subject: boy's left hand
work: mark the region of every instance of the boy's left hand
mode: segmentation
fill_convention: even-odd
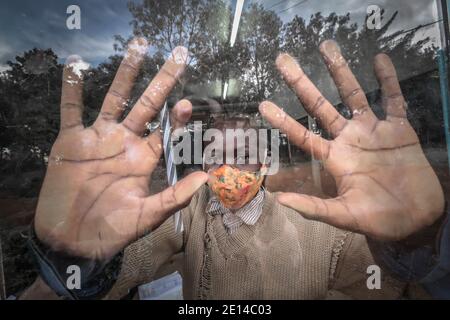
[[[336,42],[326,41],[321,46],[321,52],[340,93],[342,100],[353,112],[353,118],[348,120],[341,116],[325,98],[308,78],[294,59],[286,54],[279,55],[276,64],[286,82],[291,86],[310,115],[317,118],[334,139],[330,141],[312,133],[271,102],[263,102],[260,107],[261,114],[275,127],[287,134],[292,143],[322,160],[326,170],[335,178],[338,194],[336,198],[326,200],[306,195],[291,193],[281,194],[278,198],[280,203],[294,209],[307,218],[324,222],[343,229],[355,231],[379,240],[393,241],[403,239],[427,226],[432,225],[444,212],[444,196],[442,188],[435,173],[423,152],[418,137],[408,121],[406,114],[406,104],[402,94],[394,67],[388,56],[381,54],[375,58],[375,72],[381,87],[386,120],[379,120],[371,109],[364,93],[340,52]]]

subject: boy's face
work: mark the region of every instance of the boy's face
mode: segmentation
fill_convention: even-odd
[[[219,147],[215,149],[216,152],[214,158],[220,155],[223,162],[212,164],[206,164],[208,159],[205,159],[205,171],[209,173],[210,177],[208,184],[217,197],[225,207],[231,210],[238,210],[253,199],[261,187],[264,177],[261,171],[262,167],[261,160],[254,164],[250,159],[249,154],[250,144],[250,139],[237,139],[236,135],[233,138],[227,137],[227,130],[243,129],[244,131],[250,128],[248,121],[240,119],[232,119],[218,122],[213,126],[222,132],[223,140],[222,148]],[[227,148],[234,153],[227,156]],[[229,144],[232,144],[233,148],[231,150]]]

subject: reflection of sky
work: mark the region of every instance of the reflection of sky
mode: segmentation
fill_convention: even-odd
[[[113,47],[113,36],[119,34],[127,38],[131,33],[131,27],[129,23],[131,16],[127,8],[127,0],[39,0],[21,0],[17,1],[9,0],[0,2],[0,54],[0,67],[15,56],[35,47],[46,49],[51,47],[61,59],[71,54],[79,54],[88,61],[95,64],[102,61],[114,52]],[[66,12],[67,7],[73,4],[80,6],[81,12],[81,30],[68,30],[66,26],[66,20],[68,16]]]
[[[127,8],[127,0],[38,0],[23,0],[17,1],[9,0],[0,2],[0,59],[0,70],[4,67],[5,63],[16,55],[35,47],[42,48],[52,48],[62,60],[70,54],[79,54],[91,63],[96,64],[102,61],[113,53],[113,36],[117,34],[127,37],[131,34],[131,27],[129,23],[131,16]],[[332,12],[340,14],[350,12],[353,21],[360,25],[364,22],[364,18],[367,6],[371,4],[378,4],[387,11],[385,17],[389,17],[398,10],[399,14],[391,30],[408,29],[437,20],[435,6],[435,0],[398,0],[394,1],[384,0],[328,0],[246,0],[246,6],[253,2],[261,3],[266,8],[278,13],[284,22],[291,20],[297,14],[306,18],[319,11],[325,14]],[[82,30],[67,30],[66,25],[66,8],[72,4],[77,4],[81,7]],[[438,25],[434,25],[418,33],[418,37],[429,36],[439,39]],[[233,8],[236,0],[229,0]]]
[[[407,30],[439,20],[436,5],[441,1],[433,0],[379,0],[375,1],[371,0],[331,0],[327,1],[321,0],[253,0],[246,3],[261,3],[265,8],[276,12],[284,22],[288,22],[296,15],[302,16],[306,19],[317,12],[321,12],[325,15],[332,13],[343,14],[350,13],[352,21],[357,23],[360,27],[364,24],[367,8],[371,5],[376,5],[385,10],[385,19],[389,18],[398,10],[398,15],[391,27],[390,31]],[[439,44],[440,37],[438,23],[418,32],[417,38],[432,37],[434,44]]]
[[[332,12],[339,14],[343,14],[350,12],[352,19],[360,25],[364,22],[364,16],[369,5],[377,5],[386,10],[387,16],[391,16],[395,11],[399,11],[399,17],[397,21],[394,25],[394,29],[407,29],[412,28],[420,24],[424,24],[433,21],[434,17],[434,6],[435,0],[379,0],[375,1],[371,0],[334,0],[330,1],[318,0],[253,0],[248,2],[260,3],[267,9],[272,10],[280,15],[285,22],[290,20],[297,14],[304,17],[308,17],[317,12],[321,12],[326,15]]]

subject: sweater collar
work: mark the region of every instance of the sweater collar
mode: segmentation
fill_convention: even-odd
[[[262,214],[262,210],[264,202],[264,198],[265,194],[264,190],[261,188],[255,197],[248,203],[245,206],[233,213],[228,208],[224,207],[220,201],[214,196],[210,198],[207,206],[206,213],[212,215],[221,215],[223,218],[223,222],[229,233],[234,233],[238,228],[244,224],[252,226],[256,224]]]
[[[258,229],[263,230],[266,228],[267,220],[270,220],[273,215],[276,205],[276,201],[271,193],[264,191],[264,199],[260,217],[255,225],[250,225],[244,224],[231,234],[227,231],[220,215],[207,215],[211,229],[210,235],[214,238],[221,252],[226,258],[238,252],[254,237]]]

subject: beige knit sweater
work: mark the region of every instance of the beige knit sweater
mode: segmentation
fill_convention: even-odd
[[[158,229],[128,247],[125,252],[125,257],[119,279],[106,298],[117,299],[127,294],[129,290],[137,286],[154,280],[156,274],[162,274],[177,253],[182,255],[181,264],[178,268],[183,278],[184,299],[304,299],[349,298],[367,299],[378,298],[395,299],[402,295],[405,285],[394,280],[383,272],[381,290],[368,290],[366,283],[368,276],[366,272],[369,265],[375,265],[364,236],[339,230],[323,223],[306,220],[294,211],[280,205],[271,193],[266,193],[262,216],[254,226],[243,225],[234,233],[230,235],[226,231],[220,216],[211,216],[204,213],[209,199],[207,187],[200,190],[183,213],[185,232],[178,235],[174,232],[173,219],[169,219]]]

